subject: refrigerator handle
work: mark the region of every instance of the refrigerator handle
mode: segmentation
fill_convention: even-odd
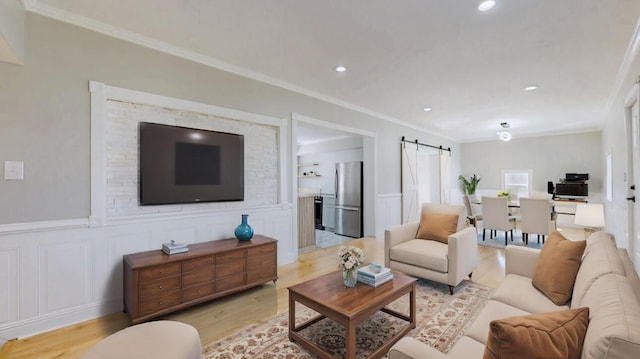
[[[337,201],[338,195],[338,170],[336,167],[334,179],[334,183],[335,195]]]

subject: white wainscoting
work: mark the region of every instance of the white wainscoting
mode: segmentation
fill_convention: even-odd
[[[402,198],[402,193],[396,193],[394,194],[377,195],[376,216],[376,224],[375,231],[377,239],[384,239],[384,230],[389,227],[395,226],[401,224]]]
[[[297,245],[294,241],[291,204],[287,204],[237,211],[221,210],[171,218],[137,218],[97,227],[66,228],[77,227],[78,220],[70,220],[68,227],[59,222],[50,229],[34,224],[25,226],[37,230],[24,230],[25,225],[16,226],[15,232],[6,228],[0,235],[0,337],[8,339],[25,337],[106,315],[123,309],[122,257],[126,254],[142,251],[160,249],[162,243],[172,239],[185,243],[196,243],[233,237],[233,231],[240,222],[242,213],[249,213],[249,223],[256,233],[278,239],[278,264],[290,263],[297,258]]]

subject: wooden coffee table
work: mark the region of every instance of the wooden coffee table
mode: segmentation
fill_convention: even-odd
[[[328,318],[344,326],[346,334],[346,358],[355,358],[356,340],[356,329],[357,325],[378,311],[382,311],[408,322],[407,326],[402,329],[392,338],[371,354],[368,358],[378,358],[383,356],[398,340],[415,327],[415,313],[416,309],[415,290],[416,279],[394,271],[394,279],[375,288],[358,282],[355,288],[348,288],[344,286],[341,271],[336,271],[294,286],[289,287],[289,339],[299,343],[321,358],[333,358],[330,354],[316,344],[302,336],[299,332],[323,319]],[[300,303],[321,314],[300,325],[296,325],[296,302]],[[409,316],[385,307],[402,296],[408,294],[410,299],[409,310]]]

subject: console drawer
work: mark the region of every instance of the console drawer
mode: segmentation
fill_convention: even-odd
[[[213,268],[209,268],[211,269],[206,270],[190,272],[186,274],[183,274],[182,279],[182,287],[187,288],[199,284],[208,282],[212,282],[215,278],[215,273]]]
[[[182,263],[182,271],[183,273],[197,270],[201,270],[207,268],[212,268],[215,262],[214,260],[214,256],[206,256],[208,257],[194,258],[196,259],[187,260]]]
[[[143,282],[140,283],[139,296],[141,299],[160,295],[168,291],[175,290],[180,288],[180,277],[176,275],[171,277],[158,279],[153,281]]]
[[[218,279],[232,275],[236,273],[240,273],[244,272],[244,259],[241,259],[241,261],[222,264],[216,265],[215,274],[216,279]]]
[[[236,287],[241,286],[245,284],[245,279],[244,281],[245,273],[241,272],[218,280],[216,280],[216,292],[220,292],[235,288]]]
[[[250,258],[254,256],[267,255],[275,255],[276,251],[276,246],[273,244],[269,244],[246,249],[248,250],[247,251],[247,258]]]
[[[247,282],[248,284],[256,282],[263,282],[277,276],[277,269],[275,266],[272,268],[264,268],[260,270],[256,270],[247,272]]]
[[[238,251],[233,251],[219,254],[215,256],[216,265],[232,263],[235,263],[240,261],[244,261],[245,255],[245,251],[243,250],[236,250]]]
[[[247,267],[249,271],[253,268],[261,268],[273,266],[277,266],[276,259],[274,255],[261,255],[257,256],[249,256],[247,259]]]
[[[173,275],[180,273],[181,269],[181,264],[177,262],[163,265],[154,266],[149,268],[141,269],[139,275],[140,281],[143,282]]]
[[[146,299],[140,301],[140,311],[141,315],[146,315],[172,306],[180,303],[180,290],[174,290],[166,295],[159,297],[154,297]]]
[[[182,295],[182,302],[187,302],[201,297],[206,296],[215,292],[215,283],[213,282],[208,283],[192,287],[183,290]]]

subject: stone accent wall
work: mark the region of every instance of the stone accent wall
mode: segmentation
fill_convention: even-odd
[[[235,209],[278,204],[278,156],[278,129],[273,126],[220,117],[210,114],[204,114],[120,101],[108,100],[106,107],[107,119],[105,128],[106,132],[107,159],[106,174],[107,217],[123,217],[147,214],[196,211],[219,209]],[[244,135],[245,195],[244,202],[222,202],[151,206],[139,206],[138,187],[138,122],[148,122],[232,133]]]

